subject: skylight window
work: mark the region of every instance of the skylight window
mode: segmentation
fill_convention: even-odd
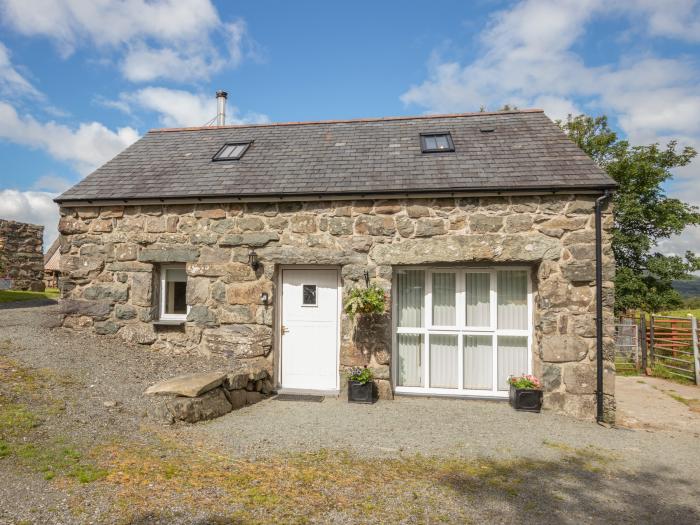
[[[217,161],[237,160],[240,159],[249,147],[251,143],[249,142],[239,142],[237,143],[228,143],[223,146],[215,155],[212,160]]]
[[[442,152],[451,152],[455,151],[450,132],[439,132],[441,133],[420,134],[421,142],[421,148],[423,153]]]

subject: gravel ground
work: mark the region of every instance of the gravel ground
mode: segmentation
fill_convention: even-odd
[[[225,458],[247,461],[322,450],[350,451],[377,464],[418,454],[448,459],[455,458],[546,462],[557,467],[533,479],[534,501],[520,508],[498,496],[476,498],[474,515],[493,522],[511,522],[515,513],[536,510],[542,513],[541,522],[700,523],[700,505],[697,496],[700,485],[700,437],[696,432],[680,429],[673,430],[608,428],[545,412],[541,414],[514,413],[505,402],[404,397],[371,405],[350,405],[343,399],[326,398],[321,404],[270,399],[210,422],[194,425],[154,426],[145,416],[144,389],[156,381],[182,373],[220,369],[225,363],[193,357],[163,355],[144,347],[126,345],[118,339],[76,334],[57,327],[57,306],[6,309],[0,313],[0,354],[28,367],[49,370],[57,378],[49,385],[51,397],[65,402],[65,409],[44,419],[35,432],[39,439],[62,435],[83,447],[105,442],[155,444],[163,437],[195,450],[204,446]],[[45,481],[42,476],[23,469],[12,457],[0,458],[0,523],[117,523],[119,516],[109,514],[115,488],[99,482],[79,486]],[[604,475],[575,468],[575,463],[562,463],[561,456],[583,450],[609,458],[613,470]],[[201,517],[185,510],[161,519],[160,508],[129,523],[215,523],[204,508]],[[353,523],[346,515],[329,513],[326,522]],[[453,513],[447,512],[446,522],[459,522]],[[80,500],[81,514],[76,518],[75,499]],[[178,509],[178,501],[172,501],[165,508]],[[117,407],[106,407],[104,402],[117,401]],[[428,523],[428,518],[406,523]],[[1,346],[4,339],[13,344]]]

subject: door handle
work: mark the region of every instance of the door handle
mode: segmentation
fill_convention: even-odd
[[[283,335],[289,332],[289,330],[286,326],[282,325],[281,328],[281,334]]]

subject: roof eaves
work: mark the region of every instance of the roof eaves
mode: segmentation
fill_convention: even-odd
[[[295,192],[268,194],[259,197],[264,200],[272,200],[319,199],[327,198],[332,199],[333,196],[354,196],[376,198],[384,198],[392,196],[413,196],[423,194],[480,194],[484,193],[495,194],[526,193],[538,194],[549,193],[574,193],[578,191],[598,191],[615,190],[618,186],[616,182],[606,183],[601,182],[587,185],[574,185],[530,186],[508,187],[499,186],[472,188],[405,189],[400,191],[374,191],[370,190],[337,192]],[[90,203],[106,201],[120,201],[126,203],[130,201],[149,201],[158,200],[165,203],[170,200],[182,200],[243,199],[257,198],[259,194],[211,194],[202,193],[194,195],[160,195],[156,197],[126,197],[101,199],[92,197],[86,198],[56,197],[53,201],[59,204],[66,202],[85,202]]]

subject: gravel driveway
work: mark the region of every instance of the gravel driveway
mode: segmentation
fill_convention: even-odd
[[[306,480],[288,493],[291,502],[298,494],[311,501],[317,492],[303,492],[336,467],[348,474],[368,468],[367,488],[375,499],[365,505],[361,521],[379,523],[371,511],[379,508],[405,523],[432,523],[430,516],[442,516],[442,522],[512,522],[528,511],[541,522],[689,523],[700,518],[697,495],[700,484],[700,435],[686,428],[663,430],[612,429],[548,413],[516,413],[504,402],[404,397],[371,405],[351,405],[341,399],[326,398],[322,403],[267,400],[204,424],[164,426],[154,424],[145,415],[144,389],[153,382],[182,373],[220,369],[225,363],[187,356],[171,357],[112,338],[76,334],[57,327],[57,306],[8,309],[0,312],[0,357],[41,373],[46,385],[32,383],[40,400],[29,394],[24,401],[30,408],[47,399],[64,402],[62,409],[41,411],[41,423],[27,437],[42,444],[57,437],[91,453],[108,473],[104,479],[85,484],[44,479],[19,456],[0,457],[0,523],[213,523],[320,522],[354,523],[358,504],[346,495],[358,487],[344,486],[344,496],[323,493],[330,508],[284,519],[273,513],[284,504],[268,495],[249,494],[250,485],[267,490],[263,473],[296,469],[288,475]],[[236,491],[247,468],[252,470],[244,504],[220,487],[201,486],[192,480],[214,475],[222,479],[238,468]],[[149,512],[128,511],[124,494],[144,498],[144,487],[151,498],[138,500]],[[187,471],[188,489],[171,486],[174,473]],[[405,499],[409,494],[427,510],[415,513]],[[515,473],[521,478],[517,490],[501,482]],[[140,460],[124,460],[119,454],[139,450]],[[271,476],[267,483],[284,483],[287,471]],[[477,483],[481,492],[461,491],[466,481]],[[425,465],[399,483],[409,465]],[[171,461],[172,467],[151,469],[151,462]],[[483,469],[500,477],[483,481],[479,476]],[[200,458],[199,450],[214,454],[211,464]],[[129,485],[141,476],[146,476],[139,490]],[[191,501],[209,502],[192,511]],[[105,461],[104,443],[111,447]],[[227,510],[213,517],[214,508]]]

